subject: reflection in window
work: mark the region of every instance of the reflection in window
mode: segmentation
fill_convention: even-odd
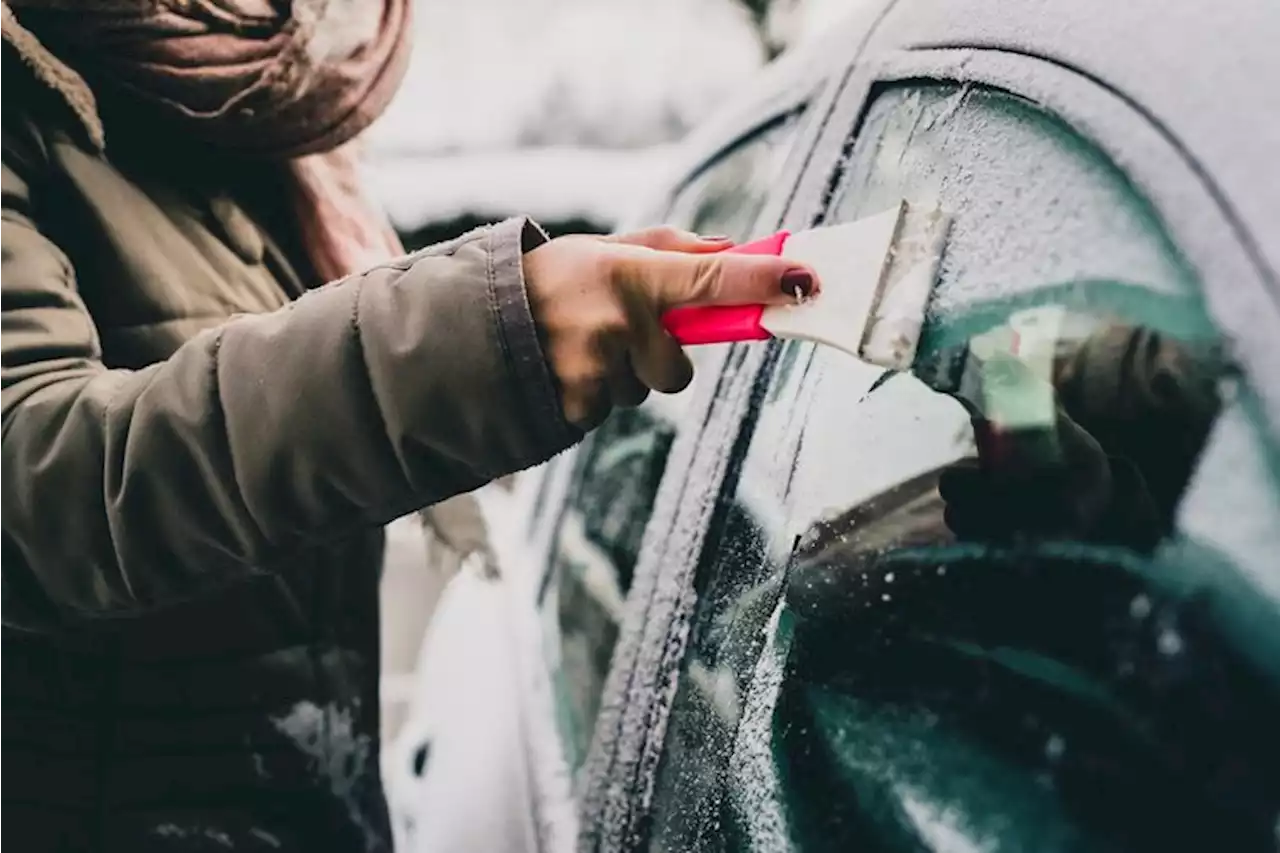
[[[973,419],[979,454],[968,463],[953,466],[942,474],[939,491],[946,502],[945,525],[961,540],[1000,543],[1051,536],[1090,543],[1124,545],[1147,553],[1172,531],[1174,514],[1219,407],[1218,387],[1227,370],[1214,342],[1184,342],[1154,329],[1072,312],[1052,305],[1012,312],[1007,323],[971,339],[968,346],[957,352],[928,356],[918,371],[931,387],[961,400]]]
[[[885,209],[900,199],[939,205],[956,217],[921,349],[911,374],[887,375],[831,350],[778,344],[749,444],[699,568],[699,599],[657,781],[650,837],[659,850],[1273,850],[1280,807],[1280,570],[1258,541],[1275,544],[1276,455],[1233,415],[1250,395],[1202,309],[1194,280],[1142,197],[1097,150],[1031,103],[989,90],[910,86],[883,91],[866,118],[828,217],[841,222]],[[1257,460],[1246,524],[1209,524],[1233,474],[1224,466],[1244,455]]]
[[[544,646],[555,689],[558,720],[566,756],[572,768],[580,766],[589,745],[612,652],[618,636],[625,601],[670,449],[683,419],[692,388],[678,395],[652,398],[639,409],[617,411],[585,441],[579,452],[567,502],[557,525],[550,562],[539,601],[544,627]],[[679,192],[667,217],[669,225],[746,240],[777,174],[795,130],[795,114],[770,126],[715,161]],[[702,347],[689,352],[696,369],[695,383],[713,375],[723,348]]]

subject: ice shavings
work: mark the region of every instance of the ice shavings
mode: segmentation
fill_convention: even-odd
[[[730,803],[745,832],[750,850],[784,850],[790,847],[782,786],[773,764],[773,717],[785,673],[785,660],[789,649],[790,631],[783,628],[782,621],[787,618],[785,602],[779,601],[764,629],[766,640],[759,657],[745,698],[742,716],[737,733],[732,761],[734,781],[729,787]]]
[[[966,832],[956,811],[952,809],[942,808],[921,797],[909,787],[900,785],[896,790],[903,810],[930,849],[936,853],[994,853],[1000,847],[993,838],[976,839]]]

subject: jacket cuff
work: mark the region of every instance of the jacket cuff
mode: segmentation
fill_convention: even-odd
[[[529,427],[536,432],[539,445],[562,448],[581,439],[583,432],[566,421],[560,404],[558,387],[542,349],[528,299],[522,261],[524,254],[548,241],[549,237],[541,227],[526,217],[515,217],[491,226],[487,237],[489,303],[494,307],[503,354],[529,417]]]

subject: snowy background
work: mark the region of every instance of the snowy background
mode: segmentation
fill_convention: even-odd
[[[674,144],[724,99],[740,91],[773,55],[815,34],[856,0],[470,0],[417,0],[414,53],[405,84],[388,112],[366,135],[370,182],[409,244],[419,245],[452,236],[478,223],[517,213],[529,213],[553,230],[607,230],[642,203],[668,170]]]

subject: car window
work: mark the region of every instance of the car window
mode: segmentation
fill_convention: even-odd
[[[673,396],[655,395],[639,408],[615,411],[581,446],[564,508],[557,525],[539,604],[544,627],[544,651],[553,676],[559,725],[568,762],[577,769],[589,744],[606,675],[643,536],[674,439],[684,423],[693,387]],[[746,239],[783,163],[789,141],[795,136],[797,114],[776,122],[731,149],[703,169],[678,192],[665,219],[669,224],[706,234],[723,234],[739,240]],[[695,365],[695,383],[715,380],[714,370],[724,347],[702,347],[689,351]]]
[[[942,850],[1273,849],[1280,792],[1280,645],[1280,565],[1275,562],[1280,468],[1248,386],[1203,308],[1199,284],[1144,197],[1101,151],[1041,107],[996,89],[915,83],[884,88],[871,103],[826,216],[840,223],[883,211],[905,198],[918,212],[940,207],[955,216],[916,364],[911,373],[889,374],[809,343],[777,344],[738,477],[729,479],[697,573],[698,602],[660,760],[648,832],[654,850]]]

